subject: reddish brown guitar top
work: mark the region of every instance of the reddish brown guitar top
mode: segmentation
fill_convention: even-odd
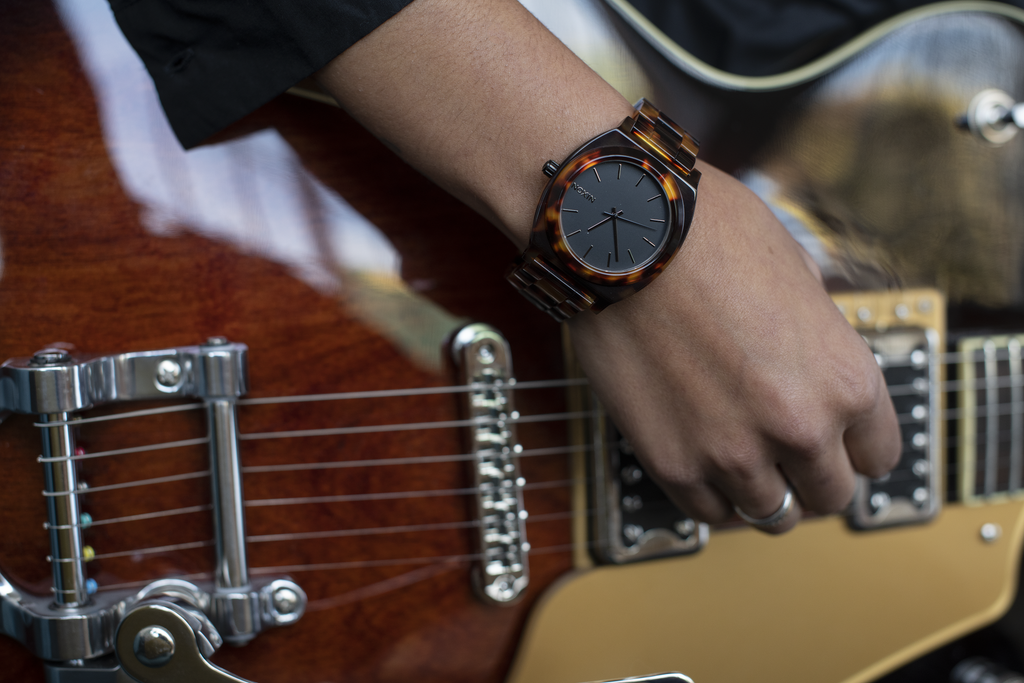
[[[454,377],[410,360],[394,342],[352,312],[349,302],[363,282],[331,257],[314,195],[298,198],[310,216],[305,225],[260,225],[265,230],[312,231],[336,280],[328,289],[313,287],[280,262],[199,233],[185,221],[158,235],[146,229],[143,208],[125,191],[104,136],[95,92],[55,9],[43,2],[0,2],[0,65],[0,241],[2,248],[0,359],[26,355],[59,341],[91,354],[195,344],[216,333],[249,345],[251,397],[451,385]],[[527,482],[557,484],[527,491],[532,582],[525,601],[511,607],[485,606],[471,593],[469,555],[474,554],[474,528],[249,543],[251,572],[266,575],[281,566],[305,588],[311,602],[299,624],[265,633],[246,648],[222,647],[214,662],[255,681],[500,681],[505,674],[527,611],[546,585],[571,567],[568,470],[564,456],[525,458],[523,466]],[[454,316],[491,323],[508,335],[520,380],[556,378],[562,374],[558,329],[503,282],[502,271],[515,252],[497,231],[404,164],[340,110],[284,95],[235,126],[224,139],[274,128],[298,154],[305,169],[378,228],[401,256],[401,276],[415,302],[432,303]],[[201,511],[95,526],[84,533],[99,557],[87,567],[102,589],[173,575],[209,574],[213,566],[211,512]],[[0,565],[23,589],[46,593],[50,579],[38,437],[28,418],[15,416],[0,425],[0,457],[7,485],[0,502]],[[471,521],[472,499],[464,494],[353,503],[311,503],[248,508],[248,536]],[[472,480],[464,462],[247,474],[244,479],[246,500],[466,488]],[[244,442],[244,467],[464,453],[463,434],[455,428],[347,436]],[[243,433],[458,419],[458,397],[444,396],[241,408]],[[198,474],[193,479],[86,494],[82,505],[97,521],[210,504],[209,479]],[[206,449],[202,445],[81,461],[80,476],[93,487],[206,470]],[[201,410],[82,427],[78,438],[86,453],[203,436]],[[42,681],[42,666],[12,639],[0,638],[4,680]],[[566,429],[556,423],[521,427],[520,438],[527,448],[566,444]],[[560,390],[519,393],[522,414],[565,411]],[[160,147],[119,152],[149,156],[174,179],[174,160]],[[249,158],[226,170],[242,179],[260,159]],[[138,554],[131,551],[180,544],[199,546]],[[163,123],[142,118],[131,125],[156,126]]]

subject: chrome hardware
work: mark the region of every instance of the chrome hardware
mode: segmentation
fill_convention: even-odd
[[[900,418],[903,447],[901,458],[894,470],[885,476],[874,480],[859,476],[856,492],[849,513],[850,525],[858,529],[868,529],[927,521],[937,515],[941,502],[939,473],[941,462],[941,422],[932,418],[940,414],[939,347],[938,334],[932,330],[916,328],[890,328],[883,331],[862,331],[862,335],[878,359],[887,384],[891,389],[893,403]]]
[[[244,683],[245,679],[240,678],[212,664],[208,658],[215,652],[208,638],[208,627],[193,611],[172,602],[155,600],[141,603],[133,608],[123,619],[116,635],[116,654],[123,670],[141,683],[176,683],[183,681],[198,683],[217,682]]]
[[[1014,138],[1020,128],[1024,126],[1024,103],[1016,103],[1013,97],[998,89],[987,89],[978,93],[970,102],[967,114],[958,122],[978,138],[994,146],[1002,145]]]
[[[150,667],[160,667],[169,662],[175,651],[175,643],[172,635],[165,628],[158,626],[147,626],[138,632],[133,642],[133,651],[137,659],[143,664]]]
[[[677,509],[652,480],[645,475],[631,445],[606,417],[593,421],[592,439],[596,456],[591,496],[594,501],[595,521],[591,528],[594,544],[594,554],[599,561],[619,564],[672,555],[692,553],[699,550],[707,543],[709,531],[707,524],[698,523]],[[591,395],[591,403],[597,407],[597,399]]]
[[[47,507],[51,552],[54,600],[57,605],[71,607],[83,606],[89,602],[85,570],[86,557],[79,520],[81,513],[77,493],[82,487],[77,480],[76,463],[69,458],[75,454],[74,436],[68,421],[68,413],[54,413],[40,416],[41,423],[54,423],[55,427],[41,427],[42,449],[42,461],[45,485],[44,494]]]
[[[952,670],[949,680],[953,683],[1024,683],[1024,677],[1020,674],[1007,669],[983,657],[972,657],[959,662]]]
[[[288,578],[266,578],[251,583],[246,560],[244,512],[239,457],[236,399],[247,391],[247,347],[216,336],[203,345],[155,351],[79,358],[61,349],[45,349],[28,358],[10,360],[0,365],[0,411],[35,414],[41,431],[44,475],[53,572],[53,597],[21,594],[0,574],[0,632],[22,642],[35,656],[48,660],[47,671],[52,680],[123,680],[115,665],[101,659],[115,650],[115,632],[128,610],[154,598],[169,600],[189,611],[191,620],[201,625],[210,655],[224,641],[243,645],[265,628],[295,623],[305,611],[306,594]],[[172,398],[199,398],[205,402],[208,420],[217,563],[212,587],[171,579],[155,581],[138,592],[99,591],[96,581],[87,577],[84,564],[94,555],[91,547],[83,543],[82,530],[92,525],[92,518],[79,510],[78,495],[89,489],[85,482],[77,480],[73,426],[77,412],[117,401]],[[181,642],[173,631],[167,631],[175,645],[171,652],[159,630],[139,631],[133,632],[132,661],[170,670]],[[95,660],[95,666],[78,663]]]
[[[1002,530],[1000,525],[993,523],[987,523],[982,525],[980,532],[981,539],[986,543],[991,544],[997,541],[1002,536]]]
[[[470,324],[458,331],[452,340],[451,353],[463,384],[478,385],[464,395],[464,409],[468,418],[474,421],[469,441],[471,450],[476,456],[474,471],[477,511],[480,522],[480,549],[483,559],[473,576],[483,599],[498,604],[508,604],[519,598],[529,583],[529,544],[526,539],[525,521],[527,517],[522,490],[525,480],[521,477],[518,454],[522,449],[516,438],[515,419],[519,416],[514,407],[512,389],[515,385],[509,344],[495,328],[481,324]]]
[[[45,350],[30,359],[21,358],[9,360],[0,365],[0,410],[24,414],[48,414],[77,412],[117,401],[163,399],[171,397],[194,398],[241,396],[247,392],[247,347],[243,344],[227,344],[218,346],[197,346],[105,356],[74,357],[58,349],[63,359],[58,361],[52,350]],[[160,378],[166,376],[166,364],[161,372],[163,361],[171,361],[179,365],[182,377],[177,384],[170,386],[161,383]],[[44,366],[33,361],[41,356],[49,359]]]

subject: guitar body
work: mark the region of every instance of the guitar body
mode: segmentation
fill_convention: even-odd
[[[150,108],[127,110],[134,142],[104,138],[102,84],[91,81],[57,12],[46,3],[3,2],[0,8],[4,86],[0,91],[3,146],[0,156],[0,241],[2,248],[0,355],[10,358],[66,341],[82,353],[153,349],[200,343],[213,334],[248,344],[251,397],[453,385],[456,377],[442,362],[443,337],[468,319],[488,322],[502,330],[515,348],[520,380],[562,377],[561,343],[557,328],[501,280],[502,268],[515,256],[511,245],[479,217],[412,170],[336,108],[284,96],[243,122],[228,136],[263,130],[289,142],[262,149],[228,143],[214,175],[184,165],[185,154],[170,137],[143,71],[113,69],[117,95],[142,91]],[[546,584],[571,568],[570,522],[564,519],[529,525],[533,546],[564,549],[531,558],[532,586],[523,602],[506,608],[484,606],[471,590],[470,571],[476,531],[471,528],[248,544],[251,573],[290,574],[309,595],[308,611],[295,626],[263,632],[250,647],[219,649],[214,663],[253,681],[503,680],[527,612]],[[98,557],[87,569],[102,590],[175,575],[211,575],[215,563],[211,545],[135,555],[126,551],[211,541],[212,513],[205,511],[96,526],[83,533]],[[29,417],[11,416],[0,426],[6,489],[0,497],[0,568],[22,588],[43,595],[51,585],[39,436]],[[248,536],[464,522],[474,519],[471,495],[248,509]],[[466,462],[245,475],[245,500],[464,488],[473,484]],[[241,408],[241,431],[254,432],[460,419],[458,395]],[[432,430],[246,443],[243,466],[465,453],[465,429]],[[97,521],[210,504],[209,477],[88,494],[81,505]],[[205,445],[80,461],[80,477],[93,488],[208,469]],[[89,452],[202,437],[206,430],[202,410],[81,427],[78,443]],[[0,638],[3,680],[42,681],[42,665],[10,638]],[[569,467],[563,457],[525,458],[522,472],[531,482],[566,481]],[[569,487],[525,492],[534,515],[569,511]],[[564,411],[563,391],[524,392],[516,399],[523,414]],[[521,426],[523,444],[566,444],[565,426]],[[287,187],[299,209],[284,217],[271,215],[274,185]],[[336,248],[361,249],[369,264],[364,271],[334,256]],[[361,218],[337,217],[339,196],[376,226],[368,233]],[[295,565],[354,563],[356,567],[295,571]],[[302,157],[271,158],[270,153],[288,145]],[[117,29],[108,17],[97,55]],[[107,3],[98,2],[89,13],[105,19]],[[394,263],[373,268],[387,248]],[[274,249],[296,254],[291,260],[266,255]],[[402,187],[406,203],[395,204],[393,187]],[[273,163],[271,178],[257,176]],[[444,243],[428,235],[446,232]]]
[[[194,345],[215,334],[249,345],[250,398],[446,386],[458,383],[441,350],[445,338],[466,321],[489,322],[509,339],[519,381],[558,379],[566,374],[559,332],[501,279],[514,250],[491,226],[405,165],[341,111],[312,101],[282,96],[237,124],[212,145],[185,155],[170,136],[144,71],[120,40],[104,3],[0,3],[2,146],[0,150],[0,361],[62,343],[86,354]],[[296,625],[263,632],[250,646],[220,648],[213,662],[252,681],[371,681],[577,682],[679,669],[698,681],[866,681],[999,616],[1015,594],[1024,518],[1019,500],[981,507],[951,503],[929,525],[854,533],[838,518],[810,520],[781,539],[742,529],[714,531],[707,548],[693,556],[595,569],[588,560],[578,478],[564,454],[524,458],[531,581],[524,599],[510,606],[485,605],[474,595],[470,573],[476,551],[473,497],[457,492],[473,485],[466,462],[271,471],[269,467],[466,453],[466,433],[455,428],[247,440],[241,452],[247,508],[250,565],[253,576],[289,575],[308,592],[308,611]],[[673,72],[653,55],[648,71],[660,104],[696,98],[708,160],[771,183],[765,200],[803,220],[834,286],[851,290],[893,285],[937,287],[950,297],[951,332],[975,327],[1024,331],[1021,309],[1021,138],[999,148],[981,148],[963,131],[943,129],[983,86],[1015,90],[1024,71],[995,65],[967,72],[953,89],[913,90],[915,107],[944,106],[926,120],[896,117],[922,138],[865,136],[874,114],[905,111],[868,92],[836,109],[843,76],[874,82],[857,69],[767,92],[737,90]],[[79,498],[96,523],[83,534],[97,558],[86,566],[102,591],[138,586],[167,575],[209,580],[214,563],[206,446],[193,445],[79,461],[80,476],[94,491]],[[38,431],[27,416],[11,416],[0,427],[0,454],[9,487],[0,499],[0,569],[23,590],[45,594],[51,579]],[[461,414],[456,394],[241,406],[242,434],[457,420]],[[201,410],[81,425],[76,431],[85,454],[203,437]],[[518,425],[526,450],[569,446],[572,425],[554,420]],[[42,666],[13,640],[0,637],[0,653],[10,680],[42,681]],[[558,415],[568,410],[563,389],[517,391],[517,409],[524,415]],[[918,47],[895,29],[858,58],[891,66]],[[1018,24],[999,15],[984,15],[982,30],[1022,54]],[[992,544],[978,536],[982,523],[998,524],[1004,533]],[[366,494],[359,502],[301,499]],[[891,78],[883,83],[885,93],[909,92]],[[769,142],[743,149],[752,130]],[[906,186],[908,176],[922,201],[907,201]],[[134,482],[182,475],[174,481],[127,486]]]

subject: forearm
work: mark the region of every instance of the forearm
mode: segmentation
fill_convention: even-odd
[[[418,0],[331,62],[317,75],[321,83],[355,118],[391,146],[412,165],[495,223],[521,248],[526,246],[537,200],[547,179],[539,172],[545,160],[561,160],[583,142],[616,126],[633,111],[630,104],[553,36],[515,0]]]

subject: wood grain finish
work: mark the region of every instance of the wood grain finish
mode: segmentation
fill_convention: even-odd
[[[365,280],[334,262],[338,286],[325,292],[296,277],[294,268],[197,231],[185,221],[157,234],[146,229],[145,210],[127,192],[104,139],[94,92],[55,10],[46,3],[0,2],[0,58],[5,71],[0,97],[0,239],[2,247],[0,358],[23,356],[59,341],[89,353],[152,349],[197,343],[216,333],[250,345],[251,397],[448,385],[454,376],[412,360],[399,343],[352,311]],[[570,567],[570,552],[544,552],[570,543],[569,519],[544,520],[543,514],[570,511],[568,486],[528,491],[527,508],[542,519],[530,523],[532,585],[525,600],[510,608],[484,606],[471,592],[468,561],[430,562],[429,558],[472,555],[474,528],[251,543],[248,552],[253,575],[268,575],[281,566],[397,560],[390,564],[289,572],[309,594],[309,611],[297,625],[263,634],[248,648],[223,647],[214,660],[234,673],[259,681],[502,680],[527,611],[545,586]],[[275,128],[318,182],[341,197],[379,229],[401,257],[401,281],[391,284],[408,307],[439,309],[451,317],[489,322],[509,336],[521,380],[561,376],[558,329],[502,282],[502,271],[515,252],[498,232],[401,162],[340,110],[283,96],[236,125],[222,140]],[[87,568],[102,587],[148,581],[161,576],[210,573],[213,563],[211,513],[203,510],[168,517],[94,526],[84,536],[100,557]],[[15,416],[0,426],[0,453],[10,486],[0,500],[0,566],[24,588],[43,593],[50,584],[37,436],[29,418]],[[249,536],[470,521],[472,497],[444,496],[363,503],[323,503],[251,507],[246,511]],[[464,463],[245,474],[246,500],[465,488],[472,481]],[[243,442],[245,467],[463,453],[466,446],[458,429]],[[459,406],[454,395],[425,398],[241,407],[242,433],[457,419]],[[210,504],[209,480],[203,478],[87,494],[82,505],[97,521]],[[79,475],[93,487],[206,470],[205,446],[191,447],[81,461]],[[204,435],[202,410],[79,427],[79,443],[88,453]],[[3,637],[0,646],[6,674],[17,680],[42,680],[42,668],[19,645]],[[522,467],[528,482],[564,481],[570,478],[564,456],[527,458]],[[565,410],[560,391],[532,391],[516,396],[523,414]],[[522,427],[519,437],[527,448],[567,443],[562,425]],[[113,152],[156,155],[156,163],[172,164],[179,150],[156,148]],[[200,544],[193,548],[135,555],[130,551],[176,544]],[[306,226],[317,231],[315,196],[299,197],[313,217]],[[242,162],[229,173],[246,174]]]

